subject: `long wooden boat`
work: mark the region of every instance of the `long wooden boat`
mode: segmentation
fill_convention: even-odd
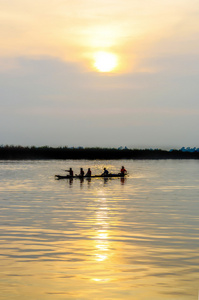
[[[113,178],[117,177],[119,178],[123,178],[127,175],[125,174],[117,173],[119,174],[107,174],[106,176],[100,175],[84,176],[79,176],[77,175],[73,176],[67,175],[55,175],[55,178],[58,179],[81,179],[88,178],[86,179],[93,178]]]

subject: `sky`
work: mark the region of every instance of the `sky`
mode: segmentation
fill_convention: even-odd
[[[28,0],[0,0],[0,37],[1,41],[0,52],[0,145],[45,146],[94,147],[160,148],[165,149],[187,147],[199,147],[199,16],[199,2],[194,0],[128,0],[124,1],[120,0],[42,0],[38,1]]]

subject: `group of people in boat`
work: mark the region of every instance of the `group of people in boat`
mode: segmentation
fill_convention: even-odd
[[[80,174],[76,176],[83,177],[91,177],[92,173],[90,168],[89,167],[87,171],[85,175],[85,173],[83,169],[84,168],[80,168]],[[121,176],[123,176],[127,174],[127,172],[125,168],[123,167],[125,166],[122,166],[120,172]],[[109,175],[110,174],[108,170],[105,168],[104,167],[103,173],[101,174],[102,178],[104,175],[104,177]],[[71,167],[69,170],[64,170],[67,172],[69,172],[69,176],[73,177],[74,176],[74,172]]]

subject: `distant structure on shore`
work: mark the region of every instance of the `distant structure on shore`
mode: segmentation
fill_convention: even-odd
[[[199,148],[193,147],[195,148],[186,147],[188,148],[182,147],[180,150],[180,151],[185,152],[193,152],[191,153],[195,152],[199,152]]]
[[[173,151],[177,151],[186,152],[193,153],[197,152],[198,153],[199,152],[199,148],[193,147],[195,148],[186,147],[188,148],[183,147],[182,148],[178,150],[174,149],[170,149],[169,151],[172,152]]]

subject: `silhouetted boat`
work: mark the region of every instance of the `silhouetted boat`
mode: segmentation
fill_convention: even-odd
[[[90,176],[81,176],[77,175],[73,176],[67,175],[55,175],[56,179],[72,179],[77,178],[75,179],[91,178],[113,178],[117,177],[122,178],[126,176],[128,174],[123,174],[119,173],[117,174],[107,174],[106,176],[100,175],[93,175],[89,177]]]

